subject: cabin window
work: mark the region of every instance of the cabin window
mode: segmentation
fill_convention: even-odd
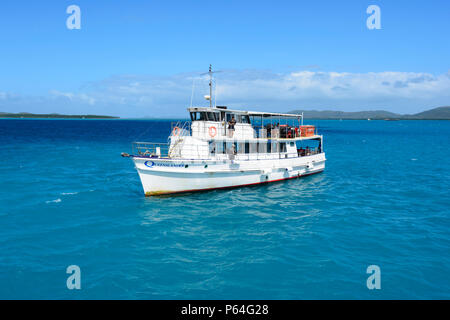
[[[223,143],[217,142],[216,145],[216,154],[221,154],[225,153],[224,150],[224,148]]]
[[[257,143],[250,143],[250,153],[257,153],[258,151],[257,147]]]
[[[240,122],[243,123],[249,124],[250,123],[250,119],[248,115],[240,115]]]
[[[216,153],[216,145],[215,141],[209,141],[209,150],[211,155],[215,155]]]
[[[192,122],[193,121],[219,121],[219,113],[211,112],[191,112],[190,114]]]
[[[237,142],[238,149],[237,147],[237,151],[239,154],[243,154],[245,151],[245,143],[243,142],[239,142],[238,144]]]
[[[281,142],[283,143],[280,143],[280,152],[285,152],[287,151],[286,147],[286,143],[285,142]],[[292,141],[291,143],[293,143]]]
[[[225,141],[223,143],[223,154],[226,154],[227,152],[227,145]]]
[[[250,124],[250,119],[248,115],[237,114],[227,113],[226,116],[226,121],[228,122],[232,119],[233,115],[237,123],[243,123]]]
[[[265,143],[258,143],[258,153],[266,153],[267,151],[267,144]]]
[[[245,123],[250,124],[250,119],[248,115],[236,114],[238,115],[231,113],[227,113],[226,116],[226,121],[228,122],[232,119],[233,115],[237,123]]]
[[[269,140],[267,143],[267,153],[271,153],[272,145],[271,141]]]
[[[245,153],[248,154],[250,153],[250,146],[249,142],[245,142]]]
[[[238,146],[237,142],[224,142],[224,146],[226,151],[226,154],[236,154],[238,151]]]
[[[214,112],[207,112],[206,114],[208,122],[209,121],[219,121],[219,114]]]
[[[279,151],[278,146],[279,148],[279,144],[276,142],[272,142],[271,152],[274,153],[278,153]]]

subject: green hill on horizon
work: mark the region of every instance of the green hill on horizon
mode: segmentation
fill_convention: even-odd
[[[377,120],[450,120],[450,106],[442,106],[444,107],[439,107],[415,114],[398,114],[383,110],[350,112],[327,110],[322,111],[312,110],[296,110],[290,111],[287,113],[294,113],[298,114],[303,112],[305,118],[312,119],[345,119],[364,120],[368,119]]]
[[[16,119],[25,118],[34,118],[55,119],[53,118],[60,119],[116,119],[120,117],[101,115],[67,115],[54,113],[50,114],[38,114],[23,112],[18,113],[14,113],[0,112],[0,118],[18,118]]]

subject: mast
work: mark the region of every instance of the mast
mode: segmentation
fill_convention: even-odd
[[[212,71],[212,65],[210,64],[209,68],[209,72],[200,74],[202,75],[206,75],[207,73],[209,76],[209,96],[205,95],[205,99],[210,101],[210,107],[211,109],[213,105],[212,101],[213,87],[213,74],[215,73],[222,72],[220,71]]]
[[[210,63],[209,69],[209,73],[208,71],[210,78],[209,83],[209,87],[210,93],[209,98],[210,104],[210,108],[212,108],[212,76],[213,74],[212,70],[212,66]]]

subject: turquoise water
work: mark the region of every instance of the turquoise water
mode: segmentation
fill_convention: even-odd
[[[170,129],[170,121],[92,120],[0,120],[0,298],[125,299],[312,299],[450,298],[450,179],[450,121],[307,121],[317,125],[323,135],[328,167],[324,172],[313,176],[269,185],[160,198],[145,198],[131,160],[119,157],[121,152],[130,152],[130,141],[165,141]],[[68,290],[66,269],[70,264],[81,267],[81,290]],[[368,290],[366,267],[375,264],[381,268],[381,290]]]

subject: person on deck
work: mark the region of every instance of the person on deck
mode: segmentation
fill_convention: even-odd
[[[234,134],[236,121],[233,115],[232,118],[228,123],[229,137],[232,138]]]

